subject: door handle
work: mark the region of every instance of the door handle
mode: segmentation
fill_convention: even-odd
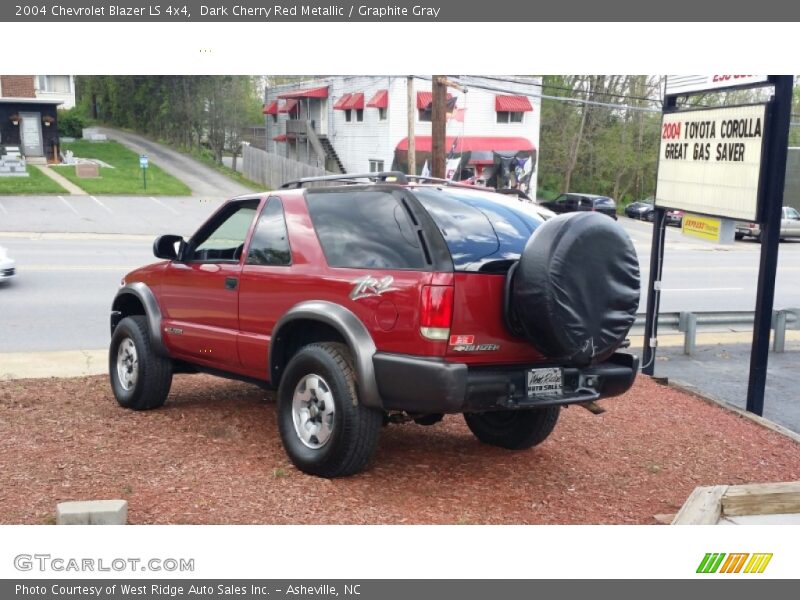
[[[234,290],[237,289],[238,283],[238,278],[234,277],[226,277],[225,280],[225,288],[230,290]]]

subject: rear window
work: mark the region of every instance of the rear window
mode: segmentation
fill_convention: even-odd
[[[410,221],[407,210],[395,196],[385,191],[354,191],[316,193],[308,192],[307,197],[309,212],[328,264],[332,267],[387,269],[423,269],[427,267],[419,239]]]
[[[613,199],[603,197],[605,198],[600,198],[596,199],[596,205],[599,206],[614,207],[615,203]]]
[[[440,230],[449,248],[456,271],[505,273],[512,263],[518,259],[530,235],[544,221],[533,209],[515,198],[495,194],[453,189],[417,188],[414,193],[429,213]]]

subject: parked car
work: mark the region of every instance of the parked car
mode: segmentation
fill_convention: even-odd
[[[653,202],[652,198],[639,201],[633,202],[626,206],[624,210],[625,214],[630,218],[642,220],[652,220],[652,214],[654,210]]]
[[[665,217],[667,225],[673,225],[677,227],[681,227],[684,214],[684,211],[680,210],[673,210],[667,211]]]
[[[780,234],[780,238],[800,238],[800,212],[795,208],[785,205],[782,209],[782,214]],[[759,223],[753,223],[740,221],[736,223],[735,235],[736,239],[741,239],[747,236],[752,237],[761,242],[761,229]]]
[[[9,280],[16,275],[15,261],[9,256],[6,249],[0,246],[0,282]]]
[[[617,218],[615,201],[609,197],[590,194],[574,193],[567,193],[559,195],[555,200],[541,202],[540,204],[558,214],[588,211],[599,212],[611,217],[616,220]]]
[[[479,441],[508,449],[526,449],[541,443],[555,428],[561,406],[577,404],[596,412],[595,401],[625,393],[635,380],[639,359],[621,351],[639,305],[639,263],[630,238],[618,224],[589,211],[542,220],[536,207],[505,195],[455,184],[425,183],[396,172],[311,178],[288,184],[280,190],[236,197],[224,204],[188,241],[176,235],[160,236],[153,245],[160,262],[127,273],[111,305],[109,362],[112,391],[119,405],[139,411],[164,405],[175,373],[207,372],[276,389],[276,412],[282,444],[293,463],[307,473],[327,477],[350,475],[364,469],[375,452],[382,425],[410,421],[431,426],[448,413],[461,413]]]

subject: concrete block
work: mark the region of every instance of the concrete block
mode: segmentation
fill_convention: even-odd
[[[127,524],[127,500],[93,500],[91,501],[78,501],[62,502],[57,505],[56,520],[57,525],[122,525]]]

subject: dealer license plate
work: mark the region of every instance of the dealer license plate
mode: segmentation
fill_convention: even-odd
[[[561,368],[541,368],[529,370],[527,374],[527,395],[530,397],[544,395],[558,395],[562,393],[563,383],[563,377]]]

